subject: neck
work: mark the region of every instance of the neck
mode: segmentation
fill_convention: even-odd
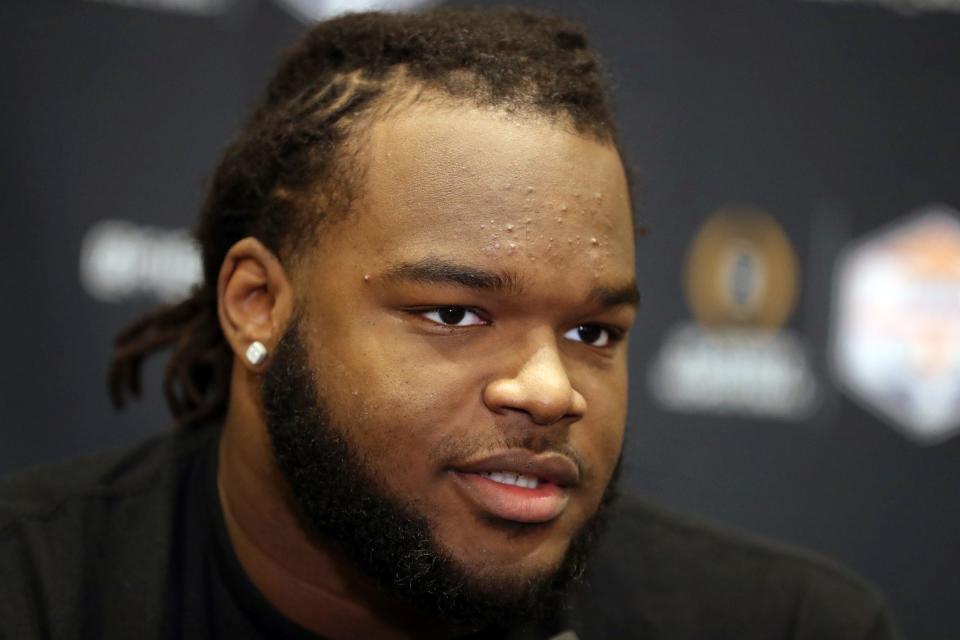
[[[435,636],[427,621],[390,597],[338,552],[334,544],[322,541],[304,531],[291,505],[287,483],[275,464],[267,430],[250,393],[239,393],[237,376],[242,367],[235,367],[230,406],[219,446],[218,491],[230,540],[242,567],[249,578],[271,604],[288,619],[313,632],[331,639],[365,637],[392,639]]]

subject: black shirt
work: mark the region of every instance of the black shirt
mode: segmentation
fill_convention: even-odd
[[[130,451],[20,473],[0,483],[0,638],[317,638],[276,611],[247,578],[229,542],[216,488],[218,427],[210,426],[166,434]],[[579,638],[825,640],[878,640],[897,637],[878,593],[857,577],[822,559],[723,530],[623,497],[591,563],[585,584],[572,593],[564,617],[539,628],[520,629],[510,637],[545,638],[570,628]]]

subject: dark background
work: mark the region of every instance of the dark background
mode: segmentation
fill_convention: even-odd
[[[899,12],[865,3],[755,2],[728,0],[671,0],[595,3],[568,1],[521,3],[561,12],[585,24],[610,64],[626,154],[638,177],[640,215],[651,231],[638,245],[643,308],[633,339],[627,485],[644,496],[833,556],[881,586],[909,638],[960,638],[960,437],[919,444],[840,391],[828,368],[833,264],[844,245],[933,201],[960,206],[960,14],[931,11]],[[189,228],[218,155],[257,97],[280,51],[306,27],[276,0],[206,0],[207,13],[183,13],[190,2],[152,1],[181,11],[77,0],[3,0],[0,4],[0,197],[3,304],[0,325],[5,367],[0,368],[0,472],[137,441],[170,425],[158,385],[161,363],[150,364],[145,401],[116,416],[108,404],[104,378],[114,332],[157,301],[149,295],[126,295],[111,303],[93,298],[78,276],[83,239],[94,224],[110,218],[162,229]],[[683,257],[702,221],[729,203],[755,203],[773,214],[795,247],[802,277],[798,304],[787,325],[807,342],[822,397],[808,420],[797,421],[671,412],[653,400],[646,374],[670,328],[691,318],[682,290]]]

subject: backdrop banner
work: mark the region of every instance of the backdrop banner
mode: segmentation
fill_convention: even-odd
[[[638,216],[649,232],[637,242],[642,309],[631,343],[631,391],[624,482],[644,497],[819,551],[840,560],[881,586],[909,638],[960,638],[960,507],[960,179],[960,14],[956,0],[750,1],[746,0],[542,1],[515,3],[560,12],[585,24],[610,64],[625,156],[636,183]],[[114,334],[149,307],[181,298],[201,274],[189,230],[218,157],[259,95],[280,53],[314,20],[374,3],[322,0],[6,0],[0,3],[0,114],[0,200],[4,290],[0,473],[132,443],[172,426],[159,389],[163,361],[148,364],[142,401],[117,415],[108,404],[105,379]],[[428,2],[405,0],[375,3],[407,10]]]

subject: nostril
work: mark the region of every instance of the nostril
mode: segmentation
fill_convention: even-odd
[[[484,400],[490,409],[497,412],[516,411],[526,413],[533,422],[539,425],[549,425],[565,419],[581,418],[586,408],[585,399],[572,385],[561,357],[554,342],[534,350],[525,360],[520,367],[506,376],[492,380],[484,388]]]
[[[555,394],[535,396],[531,396],[529,401],[518,400],[510,408],[528,414],[534,423],[543,426],[550,425],[565,420],[580,419],[585,411],[585,403],[581,394],[569,387]]]

